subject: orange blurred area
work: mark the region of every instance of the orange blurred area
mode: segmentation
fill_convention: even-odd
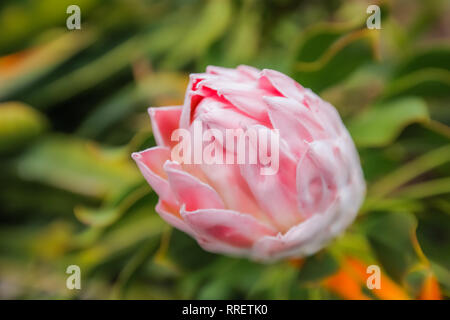
[[[33,54],[34,50],[30,49],[31,50],[26,50],[8,55],[0,57],[0,67],[1,73],[11,72],[14,68],[19,68],[23,61]]]
[[[366,272],[368,265],[358,259],[350,257],[346,257],[342,262],[340,270],[335,274],[325,280],[324,283],[327,288],[346,299],[355,300],[366,300],[371,298],[363,292],[363,288],[367,285],[367,280],[370,275],[371,274]],[[371,291],[377,298],[385,300],[408,300],[411,298],[406,294],[405,290],[389,278],[383,271],[381,274],[381,284],[379,289],[375,288]]]
[[[422,286],[418,299],[421,300],[441,300],[443,299],[439,284],[436,278],[432,273],[428,274],[423,283]]]

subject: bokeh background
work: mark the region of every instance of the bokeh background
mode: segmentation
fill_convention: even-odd
[[[227,299],[425,299],[450,298],[450,1],[405,1],[167,0],[1,0],[0,8],[0,299]],[[155,212],[156,195],[144,180],[130,157],[131,152],[155,145],[146,107],[181,104],[190,72],[202,72],[208,64],[230,67],[242,64],[284,72],[335,105],[357,144],[368,185],[368,195],[356,221],[344,235],[314,256],[265,265],[208,253],[201,250],[194,240],[164,223]],[[81,9],[82,30],[68,31],[66,27],[66,7],[76,3]],[[81,266],[82,290],[67,290],[65,268],[73,264]],[[370,3],[381,6],[381,30],[366,29],[367,8]],[[368,291],[366,267],[373,264],[381,267],[381,289]]]

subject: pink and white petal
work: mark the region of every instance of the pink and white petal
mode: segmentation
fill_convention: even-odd
[[[222,79],[224,78],[239,82],[247,82],[255,80],[254,73],[256,69],[246,66],[237,67],[236,69],[231,68],[227,68],[215,66],[208,66],[205,71],[209,74],[220,76]]]
[[[323,100],[313,92],[309,89],[305,89],[305,97],[302,102],[305,105],[315,113],[317,118],[320,119],[321,123],[326,123],[327,125],[323,128],[328,132],[329,136],[339,136],[345,127],[341,119],[339,114],[335,108],[329,103]]]
[[[166,172],[163,170],[163,166],[166,161],[170,159],[170,149],[163,147],[155,147],[139,152],[132,153],[132,158],[134,159],[143,175],[149,184],[161,199],[174,206],[179,205],[171,189],[168,181]]]
[[[257,89],[250,91],[229,91],[225,89],[218,92],[228,101],[239,110],[245,113],[251,117],[259,121],[259,123],[268,127],[272,127],[269,119],[267,106],[265,102],[262,97],[267,92],[253,92]]]
[[[199,83],[199,87],[204,88],[208,88],[211,90],[215,91],[218,98],[222,97],[240,111],[244,113],[248,116],[258,120],[262,124],[271,126],[268,120],[267,107],[262,97],[268,94],[267,92],[256,87],[255,83],[251,81],[244,82],[240,82],[219,78],[211,78],[202,81]]]
[[[269,117],[274,128],[280,130],[280,135],[287,143],[289,147],[296,155],[298,157],[304,153],[305,149],[305,142],[310,142],[316,140],[324,139],[328,137],[325,131],[319,122],[315,117],[312,111],[308,109],[302,104],[292,99],[281,97],[265,97],[264,99],[269,107]]]
[[[199,209],[208,209],[212,208],[219,209],[224,209],[224,204],[221,198],[213,188],[196,177],[183,170],[180,164],[171,161],[167,161],[164,166],[164,170],[166,171],[171,189],[174,193],[180,204],[185,206],[186,210],[191,211]]]
[[[151,120],[153,131],[154,136],[158,146],[164,146],[171,147],[177,143],[171,140],[171,135],[173,131],[179,127],[179,124],[182,110],[182,106],[175,106],[173,107],[163,107],[149,108],[148,110]]]
[[[245,65],[239,65],[238,67],[237,65],[237,69],[240,73],[244,74],[252,79],[252,80],[257,81],[259,78],[261,70],[258,69],[254,67]]]
[[[314,142],[310,144],[307,151],[299,162],[296,171],[298,203],[299,210],[308,217],[315,215],[322,214],[335,199],[337,195],[338,187],[338,176],[344,175],[345,167],[340,166],[331,146],[332,141],[328,141],[328,144],[324,142]]]
[[[269,261],[287,257],[299,257],[313,254],[325,246],[331,239],[335,237],[352,223],[363,201],[365,192],[365,185],[360,166],[351,167],[350,179],[348,173],[341,174],[342,168],[350,166],[340,163],[341,159],[333,152],[334,146],[339,145],[339,141],[329,142],[322,141],[312,146],[312,156],[308,159],[310,167],[306,167],[303,162],[304,178],[308,181],[307,175],[317,170],[321,172],[333,172],[339,186],[333,196],[329,195],[330,190],[320,197],[318,206],[312,209],[314,213],[303,222],[293,227],[284,235],[280,234],[274,237],[265,237],[256,243],[252,255],[257,260]],[[316,166],[325,166],[326,170]],[[300,210],[308,211],[301,206]],[[323,157],[318,160],[319,156]]]
[[[344,231],[353,221],[358,213],[359,209],[363,202],[365,194],[365,185],[364,181],[355,182],[340,190],[338,197],[339,210],[334,222],[330,225],[329,231],[331,236],[334,237],[338,235]]]
[[[287,257],[303,257],[314,253],[323,248],[334,235],[330,235],[329,226],[333,223],[338,212],[338,205],[336,201],[334,204],[330,206],[324,214],[320,215],[316,215],[293,227],[284,234],[278,234],[275,236],[267,236],[262,238],[256,242],[252,252],[252,256],[255,260],[266,261],[272,261]]]
[[[269,69],[265,69],[261,71],[260,83],[260,87],[269,90],[281,93],[285,97],[293,99],[299,102],[301,102],[304,96],[303,92],[306,90],[298,83],[294,80],[284,74],[274,70]]]
[[[193,112],[198,104],[199,103],[200,103],[203,98],[203,96],[195,92],[196,91],[187,90],[186,95],[185,101],[183,106],[182,113],[180,118],[179,127],[185,129],[189,128],[192,118]]]
[[[172,226],[186,233],[195,238],[196,234],[192,229],[181,217],[179,212],[179,208],[174,208],[169,205],[160,198],[155,208],[156,212],[160,215],[162,219]]]
[[[254,81],[258,80],[261,71],[258,69],[250,66],[244,65],[239,65],[235,69],[231,68],[227,68],[215,66],[208,66],[205,71],[209,74],[215,75],[242,82]]]
[[[210,74],[223,76],[231,78],[233,78],[237,76],[237,74],[236,70],[232,68],[220,67],[221,66],[208,65],[206,68],[206,73]]]
[[[243,213],[248,214],[258,219],[269,223],[267,217],[258,205],[247,184],[242,177],[238,166],[234,164],[202,164],[201,167],[203,172],[212,186],[221,196],[227,208]]]
[[[196,107],[201,101],[207,95],[198,88],[199,83],[203,80],[210,78],[214,78],[215,76],[204,73],[197,73],[195,74],[191,74],[189,79],[189,83],[187,88],[180,118],[179,127],[185,129],[189,128],[192,116],[194,112]]]
[[[340,152],[335,152],[337,159],[335,162],[340,162],[343,167],[348,168],[348,170],[342,170],[340,171],[346,174],[337,175],[338,190],[339,210],[340,215],[332,225],[330,228],[330,233],[334,234],[338,234],[352,222],[363,202],[366,190],[366,187],[363,174],[357,153],[352,140],[348,135],[343,135],[334,142]],[[321,152],[319,149],[317,152]]]
[[[245,128],[259,123],[258,121],[241,112],[237,111],[231,104],[218,101],[213,98],[205,98],[197,107],[195,119],[201,121],[209,127],[207,128],[215,128],[223,131],[226,129],[234,129]]]
[[[278,159],[271,159],[278,162],[278,171],[273,174],[264,175],[262,169],[267,167],[258,162],[257,164],[250,164],[249,161],[240,165],[240,172],[250,189],[260,208],[267,214],[267,218],[281,231],[285,231],[294,225],[300,222],[303,218],[298,209],[295,190],[296,186],[296,181],[295,176],[297,161],[281,143],[279,146],[279,155]],[[249,143],[246,152],[249,154],[259,154],[258,144]],[[269,131],[271,130],[258,125],[258,129],[252,128],[256,130],[262,130]]]
[[[255,242],[262,237],[276,234],[276,230],[271,227],[260,222],[252,216],[234,211],[222,209],[204,209],[193,211],[186,211],[183,206],[181,210],[181,214],[183,218],[192,229],[202,238],[204,243],[211,243],[218,242],[236,248],[251,248]]]

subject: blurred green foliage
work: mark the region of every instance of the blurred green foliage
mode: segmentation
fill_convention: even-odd
[[[450,297],[450,98],[450,3],[446,0],[377,2],[381,9],[381,30],[370,30],[365,27],[368,1],[211,0],[42,0],[3,0],[0,9],[0,298],[157,298],[162,299],[185,298],[212,299],[235,298],[299,299],[352,298],[331,286],[327,280],[343,268],[348,257],[369,264],[380,265],[384,273],[410,298],[417,298],[425,279],[430,274],[436,277],[443,297]],[[368,185],[368,197],[356,221],[346,233],[319,253],[302,261],[287,261],[266,265],[210,254],[200,249],[194,240],[165,224],[154,211],[157,197],[143,179],[130,158],[130,153],[154,145],[146,107],[182,104],[189,72],[202,72],[208,64],[230,67],[242,64],[275,69],[288,74],[335,105],[357,144]],[[82,30],[66,30],[66,7],[71,4],[79,4],[82,14]],[[82,271],[82,291],[66,289],[66,266],[78,264]],[[371,299],[381,296],[365,292]]]

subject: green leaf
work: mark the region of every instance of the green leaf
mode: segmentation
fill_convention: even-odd
[[[125,154],[120,150],[109,150],[102,148],[94,142],[59,135],[50,137],[39,142],[19,159],[18,165],[19,173],[23,179],[37,181],[76,193],[84,195],[97,197],[110,196],[119,192],[128,186],[134,184],[141,179],[138,171],[130,159],[129,154]]]
[[[89,30],[82,33],[67,32],[44,44],[32,48],[25,52],[19,52],[14,55],[0,58],[0,98],[5,99],[20,90],[23,90],[37,81],[50,72],[58,67],[64,62],[93,42],[94,36]]]
[[[401,95],[432,96],[430,97],[443,96],[448,96],[450,91],[450,46],[444,44],[442,45],[437,45],[413,53],[409,58],[405,59],[395,68],[393,78],[387,85],[386,90],[383,94],[383,98],[390,98]]]
[[[127,263],[120,273],[117,280],[111,296],[114,299],[123,299],[125,295],[126,288],[132,280],[135,275],[149,259],[156,252],[158,243],[152,239],[150,239],[139,248],[136,253]]]
[[[367,216],[367,220],[362,224],[369,241],[378,259],[382,264],[387,273],[393,278],[400,281],[414,264],[418,261],[411,241],[417,225],[417,221],[414,215],[407,213],[399,213],[375,212]]]
[[[216,279],[206,284],[200,291],[197,298],[201,300],[207,300],[212,299],[216,300],[223,299],[230,299],[231,289],[229,285],[229,284],[222,279]]]
[[[208,1],[198,19],[192,27],[187,27],[188,32],[181,40],[178,45],[173,48],[164,62],[164,66],[173,68],[180,67],[197,57],[205,53],[209,46],[224,33],[231,19],[232,7],[232,2],[225,0]]]
[[[248,289],[248,298],[253,299],[288,299],[293,287],[299,285],[296,281],[299,273],[299,269],[290,265],[284,261],[277,264],[271,265],[264,268],[262,274],[258,277],[257,281],[254,281],[253,286]]]
[[[403,95],[410,95],[412,94],[427,97],[437,97],[448,96],[450,91],[450,71],[444,69],[434,68],[424,68],[410,73],[389,82],[382,96],[385,99]]]
[[[150,192],[150,189],[147,184],[139,188],[134,190],[131,192],[117,203],[109,203],[100,208],[88,208],[83,206],[79,206],[75,207],[75,214],[80,221],[91,226],[98,227],[103,227],[111,225],[119,219],[131,207],[139,200]],[[129,190],[126,190],[128,194]]]
[[[342,33],[341,29],[326,29],[318,32],[303,42],[299,51],[297,60],[293,67],[294,77],[299,83],[316,91],[320,91],[343,80],[356,70],[362,65],[378,57],[378,35],[377,31],[365,29]]]
[[[46,118],[36,110],[24,104],[18,102],[0,103],[0,154],[8,151],[15,150],[29,143],[30,142],[44,131],[48,125]]]
[[[113,76],[123,69],[129,64],[130,60],[144,53],[140,44],[143,41],[142,36],[134,36],[121,43],[101,56],[66,74],[47,84],[32,92],[29,99],[34,105],[42,105],[47,108],[61,102],[95,86],[108,78]]]
[[[412,199],[419,199],[443,194],[450,193],[450,177],[445,178],[436,179],[414,184],[414,185],[403,188],[396,196]]]
[[[163,100],[177,101],[181,104],[183,100],[185,89],[187,85],[186,81],[188,78],[186,75],[179,73],[154,72],[142,79],[138,86],[131,84],[111,96],[108,100],[101,104],[89,115],[85,119],[78,129],[78,133],[83,136],[90,137],[96,137],[112,125],[118,122],[137,109],[147,105],[147,101],[152,101],[156,106],[158,99]]]
[[[119,224],[115,224],[96,241],[80,251],[77,251],[73,256],[69,256],[67,260],[80,265],[86,272],[91,271],[91,268],[100,268],[109,262],[113,262],[113,259],[125,253],[132,253],[139,248],[140,243],[148,239],[157,243],[162,232],[165,223],[161,218],[149,208],[154,201],[152,199],[133,209],[133,219],[129,219]]]
[[[417,238],[425,255],[430,259],[440,264],[448,270],[450,270],[450,220],[447,214],[439,212],[435,209],[429,209],[427,212],[419,215],[419,223],[417,231]]]
[[[245,1],[238,18],[232,29],[230,37],[227,40],[225,59],[227,65],[234,66],[238,64],[251,63],[251,59],[257,54],[258,44],[260,40],[261,24],[260,18],[261,14],[254,4],[256,2]]]
[[[427,107],[424,101],[418,98],[411,97],[407,97],[375,106],[367,111],[357,116],[350,121],[348,128],[356,144],[361,147],[380,147],[390,144],[399,135],[403,128],[412,123],[417,122],[425,122],[429,120],[429,116]]]
[[[414,54],[409,58],[404,60],[395,70],[395,76],[397,77],[404,76],[412,72],[424,69],[430,69],[428,68],[437,69],[450,70],[450,46],[446,45],[441,45],[439,46],[434,46],[430,48],[426,49]]]
[[[311,282],[318,281],[322,279],[327,276],[334,274],[339,268],[339,264],[336,260],[330,253],[326,252],[321,252],[311,257],[307,258],[305,262],[301,268],[298,278],[300,282]]]
[[[448,144],[430,151],[401,166],[392,172],[386,175],[371,185],[368,192],[369,196],[382,197],[391,193],[401,186],[424,173],[442,165],[450,161],[450,144]]]

